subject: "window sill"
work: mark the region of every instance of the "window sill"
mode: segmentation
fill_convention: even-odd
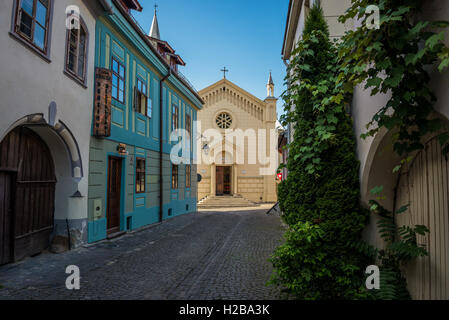
[[[126,101],[122,102],[119,100],[113,97],[111,97],[111,101],[116,103],[117,104],[121,106],[125,106],[125,102]]]
[[[88,88],[85,82],[86,81],[83,81],[74,75],[70,72],[65,69],[63,72],[63,73],[74,81],[85,89],[87,89]]]
[[[51,63],[51,61],[49,56],[49,52],[46,54],[39,50],[33,45],[28,41],[22,38],[22,37],[15,33],[10,31],[9,34],[12,38],[16,40],[34,53],[48,63]]]

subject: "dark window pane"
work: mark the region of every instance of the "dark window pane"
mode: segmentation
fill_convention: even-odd
[[[137,193],[141,193],[145,192],[145,160],[141,159],[137,159],[136,164],[136,191]]]
[[[34,42],[39,48],[44,49],[45,41],[45,29],[44,29],[37,24],[35,24],[34,37]]]
[[[45,27],[46,26],[46,22],[47,8],[39,1],[37,2],[36,13],[36,19],[38,23]]]
[[[84,78],[84,54],[79,53],[81,54],[80,55],[78,59],[78,76],[82,78]]]
[[[84,78],[84,74],[85,58],[85,44],[86,38],[85,34],[81,29],[80,34],[79,50],[78,63],[78,76]]]
[[[77,52],[77,41],[78,35],[77,30],[71,30],[69,36],[69,43],[68,62],[68,66],[67,66],[70,71],[75,72],[75,67]]]
[[[21,4],[22,9],[26,11],[31,17],[33,13],[33,0],[22,0],[22,6]]]
[[[71,46],[75,47],[77,46],[78,38],[78,33],[76,29],[72,29],[70,32],[70,45],[73,45]]]
[[[29,16],[24,12],[22,12],[21,19],[20,28],[20,32],[21,32],[30,38],[31,38],[32,18]]]
[[[71,52],[69,52],[68,61],[68,66],[67,66],[69,70],[74,71],[74,63],[75,57],[73,53]]]

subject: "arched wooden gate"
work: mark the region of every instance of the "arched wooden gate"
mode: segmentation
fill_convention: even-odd
[[[414,299],[449,299],[449,163],[442,154],[438,139],[434,138],[427,143],[424,150],[417,154],[407,170],[401,174],[397,195],[396,208],[410,203],[409,211],[399,216],[397,221],[399,225],[424,225],[428,227],[430,232],[426,237],[418,236],[418,243],[424,245],[429,253],[428,257],[419,258],[405,270],[409,289]]]
[[[30,129],[23,127],[19,127],[10,132],[0,144],[0,264],[11,262],[40,252],[48,247],[51,233],[53,229],[54,219],[54,198],[56,181],[52,156],[45,142],[35,133]]]

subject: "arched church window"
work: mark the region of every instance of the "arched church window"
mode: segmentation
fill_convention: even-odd
[[[222,112],[217,116],[216,121],[217,126],[221,129],[228,129],[231,127],[232,123],[232,118],[230,114],[226,112]]]

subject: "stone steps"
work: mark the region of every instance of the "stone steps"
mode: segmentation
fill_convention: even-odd
[[[198,208],[224,208],[245,207],[253,207],[259,205],[238,195],[233,196],[210,196],[204,199],[198,203]]]

